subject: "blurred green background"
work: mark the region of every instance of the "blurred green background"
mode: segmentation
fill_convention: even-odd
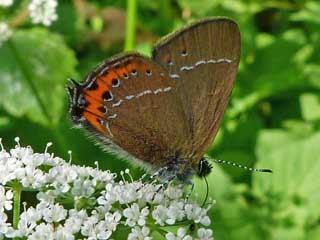
[[[73,150],[73,163],[94,166],[94,161],[99,161],[100,168],[117,171],[129,167],[137,178],[142,171],[104,152],[80,130],[73,129],[68,117],[68,101],[65,89],[68,76],[80,80],[99,63],[115,54],[131,48],[149,56],[153,45],[159,38],[189,22],[209,16],[227,16],[235,20],[239,25],[242,37],[242,52],[239,72],[230,103],[218,136],[208,152],[210,156],[251,166],[273,168],[274,174],[252,173],[226,166],[214,165],[213,173],[209,176],[210,196],[218,202],[210,212],[215,239],[320,239],[320,57],[320,1],[294,0],[273,1],[253,0],[161,0],[157,1],[139,0],[134,5],[132,1],[96,1],[76,0],[58,2],[58,21],[48,28],[33,25],[25,19],[23,6],[15,8],[11,22],[16,28],[11,39],[0,47],[0,135],[6,148],[14,146],[14,136],[20,136],[22,144],[29,144],[37,151],[43,152],[47,142],[52,141],[55,145],[49,150],[68,160],[67,150]],[[205,195],[205,186],[203,180],[195,180],[200,203]],[[129,24],[126,33],[126,19]]]

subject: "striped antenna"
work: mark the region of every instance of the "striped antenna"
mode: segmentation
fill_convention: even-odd
[[[250,171],[259,172],[264,172],[271,173],[274,172],[270,169],[262,168],[261,169],[249,167],[236,163],[230,162],[230,161],[214,159],[209,159],[212,161],[219,164],[225,164],[240,168]]]

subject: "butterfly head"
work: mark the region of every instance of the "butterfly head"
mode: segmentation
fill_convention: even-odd
[[[73,86],[68,86],[67,89],[69,95],[70,107],[70,114],[72,122],[76,125],[81,125],[84,119],[83,116],[83,112],[88,103],[85,99],[82,91],[82,87],[79,83],[72,79],[69,79]]]
[[[200,178],[202,178],[207,176],[211,173],[212,169],[212,165],[206,160],[208,159],[202,158],[199,162],[197,174]]]

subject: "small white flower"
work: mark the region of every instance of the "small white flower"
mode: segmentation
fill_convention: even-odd
[[[67,210],[63,208],[63,207],[58,204],[54,204],[56,205],[50,205],[44,209],[43,210],[42,212],[43,218],[47,223],[59,222],[65,219],[67,215]]]
[[[20,215],[20,220],[18,224],[18,235],[21,236],[27,236],[32,233],[36,226],[37,226],[37,222],[42,218],[41,212],[36,209],[32,207],[30,207]]]
[[[167,208],[162,205],[157,205],[159,206],[156,206],[154,210],[152,212],[152,216],[155,221],[155,223],[161,226],[164,226],[166,221],[168,217],[167,214],[167,210],[168,212]]]
[[[20,160],[27,158],[32,158],[33,156],[33,151],[31,147],[22,147],[16,146],[15,148],[10,150],[11,156],[16,158]]]
[[[201,223],[201,224],[206,226],[210,225],[211,222],[209,217],[207,215],[207,210],[200,207],[194,204],[186,204],[185,209],[187,217],[189,220],[193,220],[196,223]]]
[[[24,187],[30,187],[39,188],[44,184],[45,178],[44,179],[44,174],[41,170],[37,169],[36,169],[32,166],[27,165],[27,166],[16,171],[15,171],[17,179],[20,180],[20,181]]]
[[[99,219],[97,215],[92,215],[92,216],[86,219],[81,230],[81,234],[84,236],[88,237],[88,239],[108,239],[112,234],[112,230],[108,229],[110,228],[109,223],[110,225],[110,222]],[[118,217],[117,220],[119,220]]]
[[[85,179],[79,178],[81,179],[76,179],[73,183],[73,188],[72,186],[71,192],[73,195],[78,196],[90,197],[95,191],[94,185],[93,181],[86,179]]]
[[[1,184],[0,186],[0,212],[3,212],[5,210],[10,210],[12,209],[12,205],[13,193],[11,190],[5,191],[5,189]]]
[[[194,239],[189,235],[186,235],[186,229],[184,228],[179,228],[177,232],[177,235],[176,235],[172,233],[167,233],[166,236],[166,240],[190,240]]]
[[[75,209],[71,209],[70,211],[69,209],[69,215],[65,222],[64,226],[67,230],[73,234],[79,232],[83,223],[88,216],[85,210],[76,211]]]
[[[100,221],[95,227],[93,232],[89,235],[89,239],[91,236],[93,240],[96,236],[97,239],[110,239],[108,238],[112,235],[112,231],[108,230],[108,226],[106,222],[104,221]]]
[[[171,225],[175,223],[177,221],[179,221],[183,219],[185,215],[184,208],[184,202],[180,202],[174,201],[176,202],[172,202],[168,208],[167,214],[168,218],[166,221],[167,223]]]
[[[54,239],[65,240],[74,240],[75,238],[73,234],[68,227],[62,227],[61,225],[56,228],[58,229],[55,229],[54,235]]]
[[[137,226],[135,226],[135,227],[131,229],[131,233],[128,236],[128,240],[150,240],[153,238],[149,237],[150,231],[150,229],[149,228],[144,226],[141,228]]]
[[[164,192],[167,197],[173,200],[177,200],[182,198],[183,194],[183,189],[181,186],[180,188],[174,187],[170,185]]]
[[[0,48],[2,44],[2,43],[6,41],[11,37],[12,33],[12,32],[7,23],[1,22],[0,23]]]
[[[213,231],[211,229],[207,229],[201,228],[199,230],[198,228],[197,235],[198,233],[198,238],[195,239],[197,240],[213,240],[213,236],[212,238]]]
[[[84,236],[90,236],[94,230],[95,223],[96,224],[97,224],[99,220],[98,216],[94,215],[91,216],[86,219],[85,220],[82,227],[81,228],[81,234]]]
[[[29,8],[30,16],[31,18],[33,23],[41,23],[46,26],[50,26],[53,21],[57,20],[58,17],[56,13],[57,4],[58,6],[57,0],[32,0],[32,1],[29,5],[28,10]]]
[[[124,184],[115,186],[113,190],[116,195],[116,199],[118,200],[120,204],[124,204],[129,203],[136,201],[139,197],[139,194],[137,190],[137,185],[133,183],[128,183]]]
[[[10,230],[11,224],[9,223],[7,223],[7,219],[8,219],[7,215],[3,212],[0,211],[0,237],[3,234],[9,233],[7,232]]]
[[[112,232],[116,230],[117,226],[118,225],[120,220],[121,220],[122,215],[118,211],[114,213],[111,213],[109,212],[105,214],[105,221],[107,225],[107,229]]]
[[[37,226],[34,232],[30,235],[28,236],[28,240],[43,240],[54,239],[54,231],[53,226],[52,224],[48,224],[42,223],[38,225]]]
[[[149,211],[147,207],[144,208],[140,211],[139,205],[137,203],[133,203],[131,207],[126,208],[123,212],[123,214],[127,219],[125,224],[131,227],[135,226],[137,224],[141,226],[144,226],[146,222],[145,220],[149,213]]]
[[[0,6],[7,7],[11,6],[13,4],[13,0],[0,0]]]
[[[33,207],[29,207],[27,210],[22,213],[21,212],[20,219],[21,220],[23,220],[29,223],[35,223],[41,219],[42,217],[41,213],[36,209]]]

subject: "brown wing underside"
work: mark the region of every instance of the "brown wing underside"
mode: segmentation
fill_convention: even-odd
[[[108,139],[110,143],[118,146],[126,152],[138,159],[151,163],[160,165],[160,160],[172,158],[174,154],[182,148],[189,148],[185,139],[190,139],[190,132],[187,128],[182,109],[177,103],[178,101],[175,87],[176,83],[169,78],[166,70],[159,64],[143,56],[134,53],[119,56],[103,64],[92,73],[82,85],[82,90],[85,101],[89,103],[84,109],[83,115],[87,124],[82,124],[87,128],[103,136]]]
[[[240,58],[240,35],[238,27],[233,21],[223,18],[213,18],[195,23],[179,31],[159,42],[156,46],[153,53],[153,58],[164,66],[177,84],[177,89],[184,112],[187,117],[192,139],[193,154],[194,160],[199,160],[212,142],[218,130],[232,90],[235,79]]]
[[[165,164],[165,160],[172,158],[178,153],[181,157],[192,158],[194,162],[201,158],[216,135],[232,89],[240,56],[240,38],[239,31],[235,23],[227,19],[208,19],[191,25],[166,38],[155,47],[152,60],[135,53],[117,56],[101,65],[88,76],[85,81],[74,89],[69,89],[71,97],[71,115],[75,122],[79,123],[95,133],[106,142],[119,147],[134,157],[143,161],[157,165]]]

